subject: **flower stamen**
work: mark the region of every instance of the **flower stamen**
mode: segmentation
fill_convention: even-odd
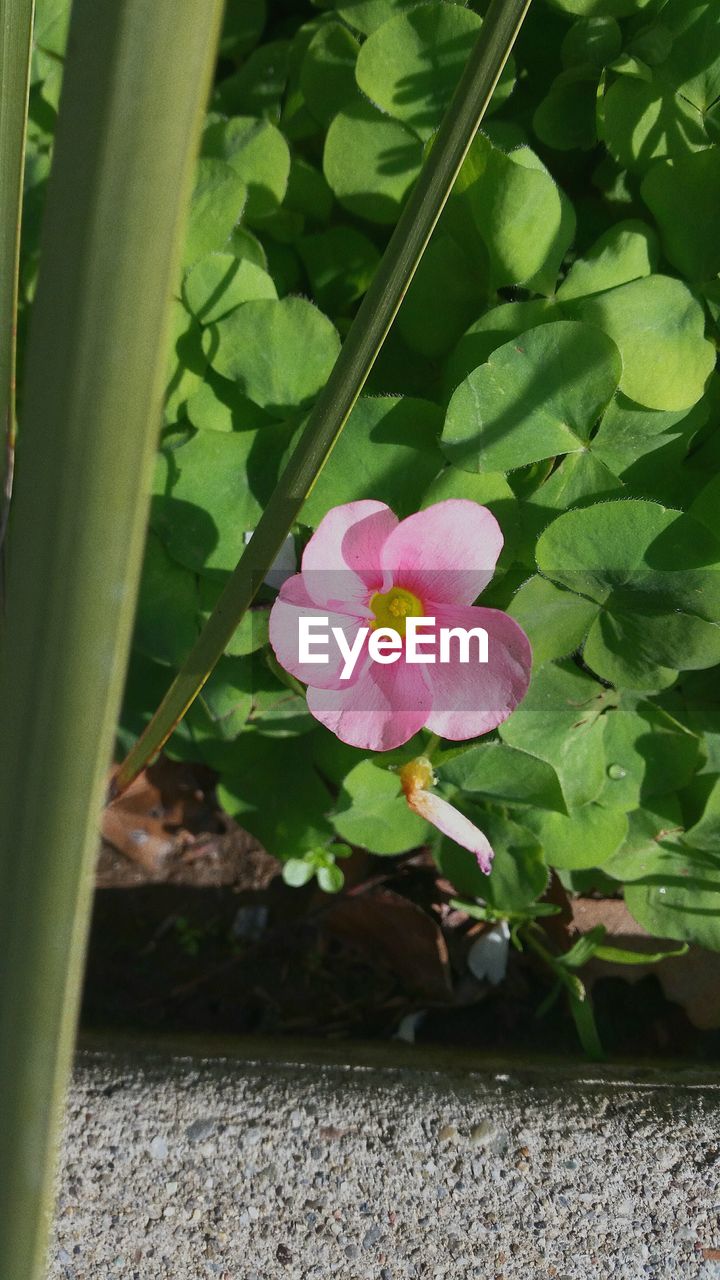
[[[380,627],[395,630],[400,636],[405,637],[406,617],[423,617],[423,605],[419,598],[411,592],[401,587],[393,587],[385,593],[375,592],[368,602],[375,618],[369,623],[373,630]]]

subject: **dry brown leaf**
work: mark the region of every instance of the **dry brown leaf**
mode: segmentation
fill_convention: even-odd
[[[392,890],[377,888],[366,893],[340,898],[328,909],[324,920],[325,928],[361,949],[367,959],[377,958],[401,978],[406,985],[424,999],[444,1003],[451,999],[452,987],[447,946],[439,925],[424,911],[413,902]]]
[[[208,770],[162,758],[141,773],[123,794],[109,802],[103,811],[101,829],[102,838],[130,859],[150,871],[157,872],[170,856],[179,852],[193,837],[193,833],[207,827],[209,808],[206,796],[212,777]]]
[[[583,978],[590,984],[601,977],[619,977],[633,984],[651,974],[656,976],[667,999],[681,1006],[694,1026],[702,1030],[720,1027],[720,954],[692,945],[685,955],[651,964],[627,965],[592,959],[583,971]],[[597,925],[604,925],[607,931],[606,944],[640,954],[679,949],[679,942],[650,936],[631,915],[622,899],[600,899],[578,898],[572,901],[573,925],[578,932],[585,933]]]

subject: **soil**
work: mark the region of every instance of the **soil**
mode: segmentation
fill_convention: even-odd
[[[297,890],[283,884],[279,863],[214,806],[210,778],[189,776],[183,765],[181,801],[168,795],[167,776],[162,779],[163,804],[154,796],[150,823],[172,817],[170,838],[158,841],[159,855],[137,862],[105,841],[100,852],[82,1015],[84,1028],[368,1039],[402,1036],[423,1043],[476,1047],[490,1054],[543,1053],[578,1055],[578,1042],[569,1011],[561,999],[540,1015],[553,980],[533,955],[510,948],[507,976],[498,986],[472,976],[467,964],[468,951],[486,926],[451,908],[452,886],[441,879],[425,850],[391,860],[356,851],[343,865],[347,882],[342,895],[323,895],[314,884]],[[602,1042],[610,1057],[713,1060],[720,1051],[720,974],[717,957],[701,953],[683,961],[665,961],[657,970],[642,966],[623,976],[601,965],[588,972]],[[552,890],[564,911],[552,919],[556,945],[572,937],[577,916],[583,929],[603,918],[622,946],[646,943],[636,932],[630,939],[622,902],[585,899],[571,904],[558,884]],[[127,819],[114,808],[114,834],[123,823],[137,841],[139,803],[132,801]]]

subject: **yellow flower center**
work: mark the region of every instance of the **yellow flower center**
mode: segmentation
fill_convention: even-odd
[[[390,628],[404,638],[406,626],[406,618],[410,616],[423,617],[423,608],[422,603],[418,597],[403,588],[393,587],[388,592],[382,593],[376,592],[370,599],[370,608],[375,616],[371,624],[372,629],[382,628]]]

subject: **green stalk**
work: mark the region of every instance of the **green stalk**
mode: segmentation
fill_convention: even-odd
[[[12,489],[15,451],[15,377],[20,230],[34,0],[0,0],[0,371],[0,551],[3,544]]]
[[[530,0],[492,0],[476,43],[423,168],[355,318],[327,384],[316,401],[303,434],[245,550],[189,656],[175,678],[158,709],[121,766],[115,780],[116,794],[123,790],[158,753],[201,690],[254,597],[350,415],[399,308],[447,200],[529,8]]]
[[[57,1121],[71,1055],[88,922],[97,826],[125,670],[140,563],[164,380],[168,304],[178,268],[193,167],[219,30],[221,0],[75,0],[28,351],[16,484],[8,536],[7,607],[0,665],[0,1280],[37,1280],[43,1273],[52,1196]]]

